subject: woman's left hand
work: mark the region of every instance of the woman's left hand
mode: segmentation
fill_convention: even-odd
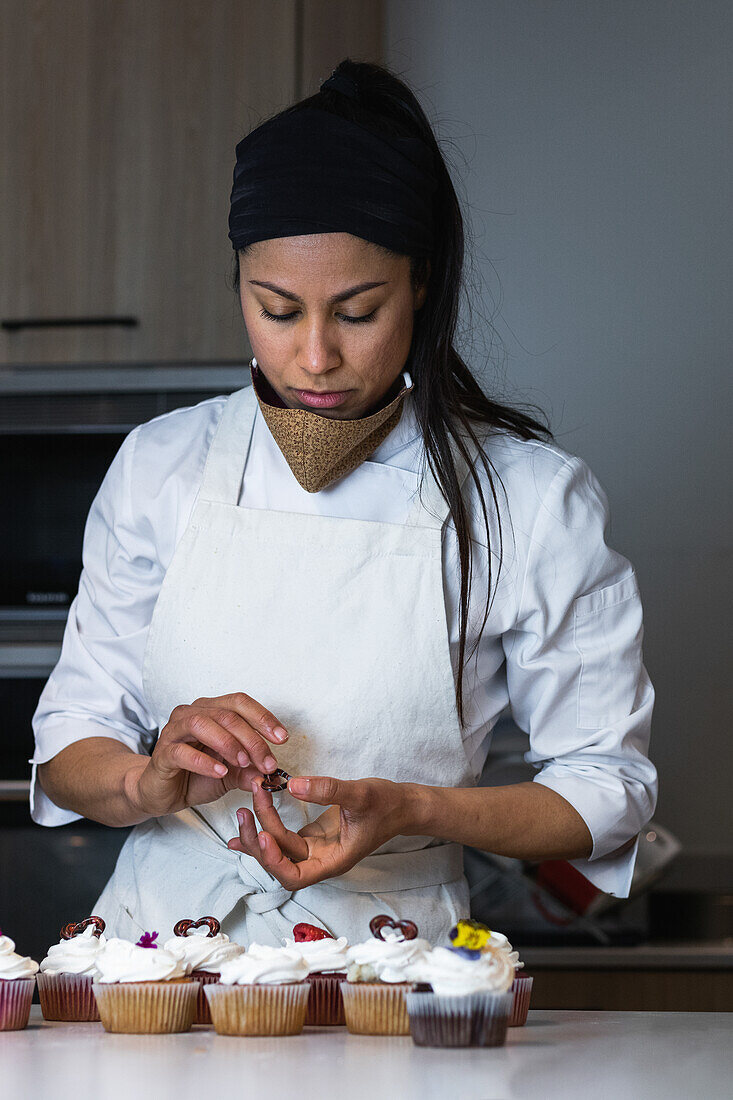
[[[344,873],[387,841],[409,829],[408,807],[412,804],[417,788],[411,784],[401,784],[375,778],[353,781],[341,781],[328,777],[295,777],[288,782],[288,791],[301,801],[328,806],[318,819],[295,833],[285,828],[273,803],[271,794],[263,789],[259,778],[252,781],[253,806],[263,830],[258,833],[253,813],[245,808],[238,810],[239,837],[228,841],[228,847],[253,857],[287,889],[297,890]]]

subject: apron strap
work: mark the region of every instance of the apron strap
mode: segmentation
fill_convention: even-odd
[[[209,449],[197,498],[211,502],[238,505],[243,475],[250,446],[257,407],[256,397],[253,386],[249,385],[229,395]]]

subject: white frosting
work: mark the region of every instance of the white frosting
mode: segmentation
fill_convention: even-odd
[[[413,977],[413,968],[431,949],[431,945],[426,939],[416,938],[411,940],[392,938],[385,928],[384,933],[388,936],[388,940],[382,940],[375,937],[353,946],[348,950],[348,962],[358,967],[363,967],[374,972],[375,977],[382,982],[395,983],[417,980]]]
[[[303,982],[309,973],[308,964],[300,952],[286,947],[279,948],[262,945],[253,944],[247,951],[232,960],[221,965],[220,982],[225,985],[279,984]]]
[[[39,964],[29,957],[24,957],[15,952],[15,942],[7,936],[0,935],[0,980],[26,979],[34,976],[39,969]]]
[[[97,955],[107,942],[104,935],[95,935],[96,929],[88,925],[82,933],[74,936],[70,940],[62,939],[56,944],[50,947],[47,955],[40,964],[40,971],[52,975],[63,973],[86,975],[96,979],[99,973],[96,966]]]
[[[484,952],[473,958],[467,957],[454,950],[443,947],[436,947],[422,958],[414,969],[415,980],[431,983],[434,993],[441,995],[466,995],[477,992],[491,992],[502,993],[508,991],[514,979],[514,967],[505,951]]]
[[[237,957],[244,952],[245,948],[232,942],[226,934],[218,933],[212,937],[208,935],[208,929],[192,930],[189,935],[175,936],[164,943],[164,950],[181,960],[188,975],[193,970],[218,973],[221,965]]]
[[[96,965],[100,976],[98,980],[102,984],[124,982],[165,981],[186,976],[182,961],[167,951],[159,948],[143,948],[119,938],[110,938],[96,957]]]
[[[506,952],[512,965],[517,969],[524,968],[524,963],[520,961],[518,952],[512,948],[512,944],[508,940],[506,936],[501,933],[491,930],[488,946],[491,948],[496,948]]]
[[[349,964],[348,955],[348,942],[346,937],[341,937],[337,939],[327,938],[316,940],[296,943],[293,939],[284,939],[286,948],[299,952],[303,957],[308,965],[310,973],[345,972]]]

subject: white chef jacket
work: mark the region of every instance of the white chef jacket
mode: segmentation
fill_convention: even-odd
[[[606,495],[586,464],[555,446],[496,433],[483,447],[494,469],[498,500],[494,505],[483,466],[476,467],[490,518],[490,555],[477,491],[470,476],[466,481],[474,549],[464,677],[465,746],[477,779],[489,752],[491,730],[505,707],[530,738],[525,759],[539,769],[533,780],[559,792],[585,820],[594,842],[589,859],[571,861],[596,887],[618,897],[628,896],[637,846],[619,856],[610,855],[643,827],[656,808],[657,772],[647,757],[654,692],[642,660],[642,611],[635,574],[629,562],[605,544],[609,516]],[[141,671],[148,630],[161,583],[189,519],[211,441],[226,403],[225,395],[162,415],[134,429],[124,440],[92,504],[85,527],[79,591],[71,605],[59,660],[42,693],[33,720],[35,739],[30,802],[33,821],[53,827],[82,816],[54,805],[36,781],[36,768],[73,742],[92,736],[112,737],[141,753],[150,752],[158,732],[143,693]],[[404,522],[423,470],[424,451],[410,393],[406,394],[400,423],[355,471],[317,493],[308,493],[297,483],[258,407],[239,498],[240,506],[396,523]],[[450,655],[457,678],[460,574],[457,537],[452,519],[443,528],[442,559]],[[380,465],[389,465],[404,472],[404,493],[381,493]],[[493,603],[476,652],[469,658],[483,619],[490,562]],[[256,684],[238,683],[230,686],[257,697]],[[497,576],[499,546],[498,511],[503,539],[502,566]]]

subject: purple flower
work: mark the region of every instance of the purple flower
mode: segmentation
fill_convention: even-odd
[[[460,947],[452,946],[447,949],[461,956],[474,961],[480,958],[482,954],[481,950],[467,948],[462,946]]]
[[[136,945],[143,948],[157,949],[158,945],[154,941],[158,938],[158,933],[156,930],[151,933],[145,931]]]

